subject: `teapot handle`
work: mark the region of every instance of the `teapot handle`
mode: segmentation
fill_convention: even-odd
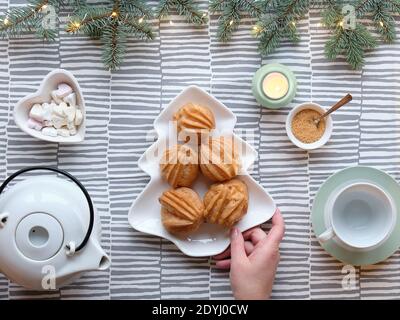
[[[80,189],[83,193],[88,203],[90,215],[90,220],[87,232],[83,240],[80,245],[75,248],[75,244],[72,240],[66,247],[68,255],[72,255],[77,252],[84,248],[90,238],[93,229],[94,219],[94,209],[92,201],[90,196],[88,192],[78,179],[73,176],[69,173],[63,170],[57,168],[41,166],[31,166],[33,167],[28,167],[20,170],[11,175],[4,181],[0,187],[0,195],[8,184],[15,178],[20,175],[27,172],[31,171],[44,170],[55,172],[63,175],[67,177],[75,183]]]

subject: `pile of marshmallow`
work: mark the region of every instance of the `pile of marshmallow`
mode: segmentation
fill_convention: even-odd
[[[68,137],[77,133],[77,127],[83,122],[83,116],[82,112],[76,104],[77,101],[76,94],[68,84],[62,83],[58,85],[58,89],[51,92],[52,102],[40,104],[38,103],[33,105],[29,112],[28,127],[35,130],[40,131],[44,135],[54,137],[59,136]]]

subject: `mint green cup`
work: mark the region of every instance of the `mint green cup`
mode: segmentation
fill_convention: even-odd
[[[296,94],[297,86],[297,81],[295,76],[293,72],[287,67],[281,64],[267,64],[260,68],[255,74],[253,78],[252,85],[252,91],[258,103],[264,107],[271,109],[278,109],[287,105],[292,101]],[[275,72],[280,73],[284,75],[288,81],[288,90],[285,95],[281,98],[277,99],[272,99],[265,94],[263,88],[263,82],[265,77],[271,73]]]

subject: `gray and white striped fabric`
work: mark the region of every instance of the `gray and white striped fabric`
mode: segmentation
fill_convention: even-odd
[[[100,213],[103,232],[103,245],[113,260],[112,268],[104,272],[89,272],[72,284],[56,292],[46,293],[28,291],[10,282],[0,274],[0,299],[42,298],[65,299],[232,299],[228,273],[214,269],[210,258],[187,258],[170,242],[132,230],[127,223],[128,208],[150,179],[137,166],[138,157],[153,143],[146,138],[156,116],[183,87],[193,84],[201,86],[223,102],[238,116],[237,129],[252,129],[257,134],[249,140],[259,152],[259,160],[255,166],[253,174],[271,194],[283,212],[287,229],[281,248],[282,255],[273,292],[274,299],[304,299],[337,298],[363,299],[378,298],[400,298],[400,256],[398,252],[386,261],[373,266],[358,268],[355,287],[348,291],[342,288],[342,265],[321,249],[311,229],[310,210],[315,193],[326,178],[337,170],[359,164],[376,166],[400,180],[400,132],[399,128],[400,68],[400,43],[380,46],[378,50],[367,54],[366,65],[362,72],[350,71],[342,59],[335,62],[325,61],[322,48],[329,34],[319,26],[319,13],[314,10],[298,25],[302,38],[299,44],[284,43],[275,53],[263,60],[257,51],[257,41],[248,32],[254,22],[250,17],[246,19],[229,44],[221,44],[216,40],[217,16],[211,16],[209,24],[200,28],[188,25],[182,17],[172,16],[173,23],[152,21],[158,37],[152,42],[130,41],[122,70],[111,73],[102,68],[100,44],[83,36],[70,36],[61,29],[56,43],[46,44],[30,35],[11,40],[0,40],[0,180],[28,165],[55,165],[76,175],[89,190]],[[19,130],[12,119],[12,109],[20,98],[35,90],[44,76],[54,68],[64,68],[74,73],[83,89],[87,105],[87,135],[84,144],[66,146],[38,141]],[[328,106],[348,92],[352,93],[354,100],[334,115],[335,129],[331,140],[324,148],[307,153],[293,146],[286,137],[284,123],[289,109],[300,102],[312,101]],[[291,105],[278,111],[261,110],[251,93],[251,81],[254,73],[263,63],[282,62],[294,70],[299,83],[298,94]],[[0,12],[10,5],[22,5],[24,0],[0,0]],[[207,10],[207,0],[197,0],[203,10]],[[60,23],[65,22],[69,13],[63,10]]]

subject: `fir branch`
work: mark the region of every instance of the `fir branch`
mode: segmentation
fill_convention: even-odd
[[[161,0],[156,10],[156,16],[160,19],[166,16],[171,14],[172,12],[176,12],[180,15],[185,16],[187,22],[192,23],[198,25],[202,25],[208,21],[206,13],[200,11],[197,5],[194,4],[193,0]]]
[[[13,37],[18,35],[24,31],[29,31],[31,32],[37,29],[41,22],[43,17],[42,13],[42,9],[46,7],[50,2],[47,0],[33,0],[35,1],[30,1],[26,7],[19,8],[19,7],[10,9],[6,12],[4,16],[0,18],[0,36],[5,37]],[[45,36],[44,32],[42,36]]]
[[[108,27],[103,30],[102,36],[103,50],[102,59],[105,66],[110,70],[116,70],[120,66],[123,61],[126,49],[126,43],[127,33],[123,26],[119,25],[118,21],[113,21]]]
[[[373,13],[373,19],[375,27],[375,28],[380,35],[384,42],[393,43],[396,38],[395,21],[392,15],[385,10],[381,4],[379,4],[376,8]]]
[[[127,16],[124,20],[124,24],[128,27],[128,33],[133,35],[135,38],[143,40],[154,40],[155,37],[153,31],[151,27],[148,23],[135,21],[137,20],[135,19],[129,19]]]
[[[134,17],[152,17],[153,13],[150,7],[146,5],[145,1],[141,0],[126,0],[121,2],[121,11],[128,12]]]
[[[238,28],[241,22],[242,16],[247,13],[250,16],[258,18],[265,13],[265,8],[267,7],[267,3],[271,0],[256,1],[248,0],[210,0],[210,12],[213,13],[220,12],[221,14],[219,20],[218,27],[217,36],[219,40],[225,42],[230,40],[234,31]]]
[[[219,19],[219,23],[217,32],[217,36],[220,41],[225,42],[229,41],[231,39],[233,31],[238,28],[241,18],[240,13],[240,9],[237,3],[233,1],[226,6],[224,10],[223,14]]]
[[[367,29],[366,27],[361,24],[356,24],[355,29],[344,29],[340,23],[343,19],[343,16],[341,12],[341,2],[328,7],[326,12],[323,13],[322,23],[332,30],[333,34],[329,40],[325,43],[325,56],[330,60],[336,59],[339,55],[343,55],[350,66],[354,69],[360,69],[364,65],[365,57],[365,51],[373,49],[378,45],[375,39]]]
[[[76,11],[75,15],[71,18],[66,27],[66,31],[70,33],[75,33],[79,31],[91,35],[97,33],[95,29],[99,29],[101,34],[101,28],[105,26],[113,11],[108,8],[96,8],[86,7],[85,9],[81,8]]]
[[[296,22],[302,18],[307,12],[310,6],[310,0],[284,0],[271,3],[271,8],[274,13],[268,17],[264,16],[260,19],[254,29],[254,33],[260,40],[259,49],[262,54],[267,55],[273,52],[280,44],[283,39],[288,39],[293,42],[299,41],[299,37],[296,28]]]

